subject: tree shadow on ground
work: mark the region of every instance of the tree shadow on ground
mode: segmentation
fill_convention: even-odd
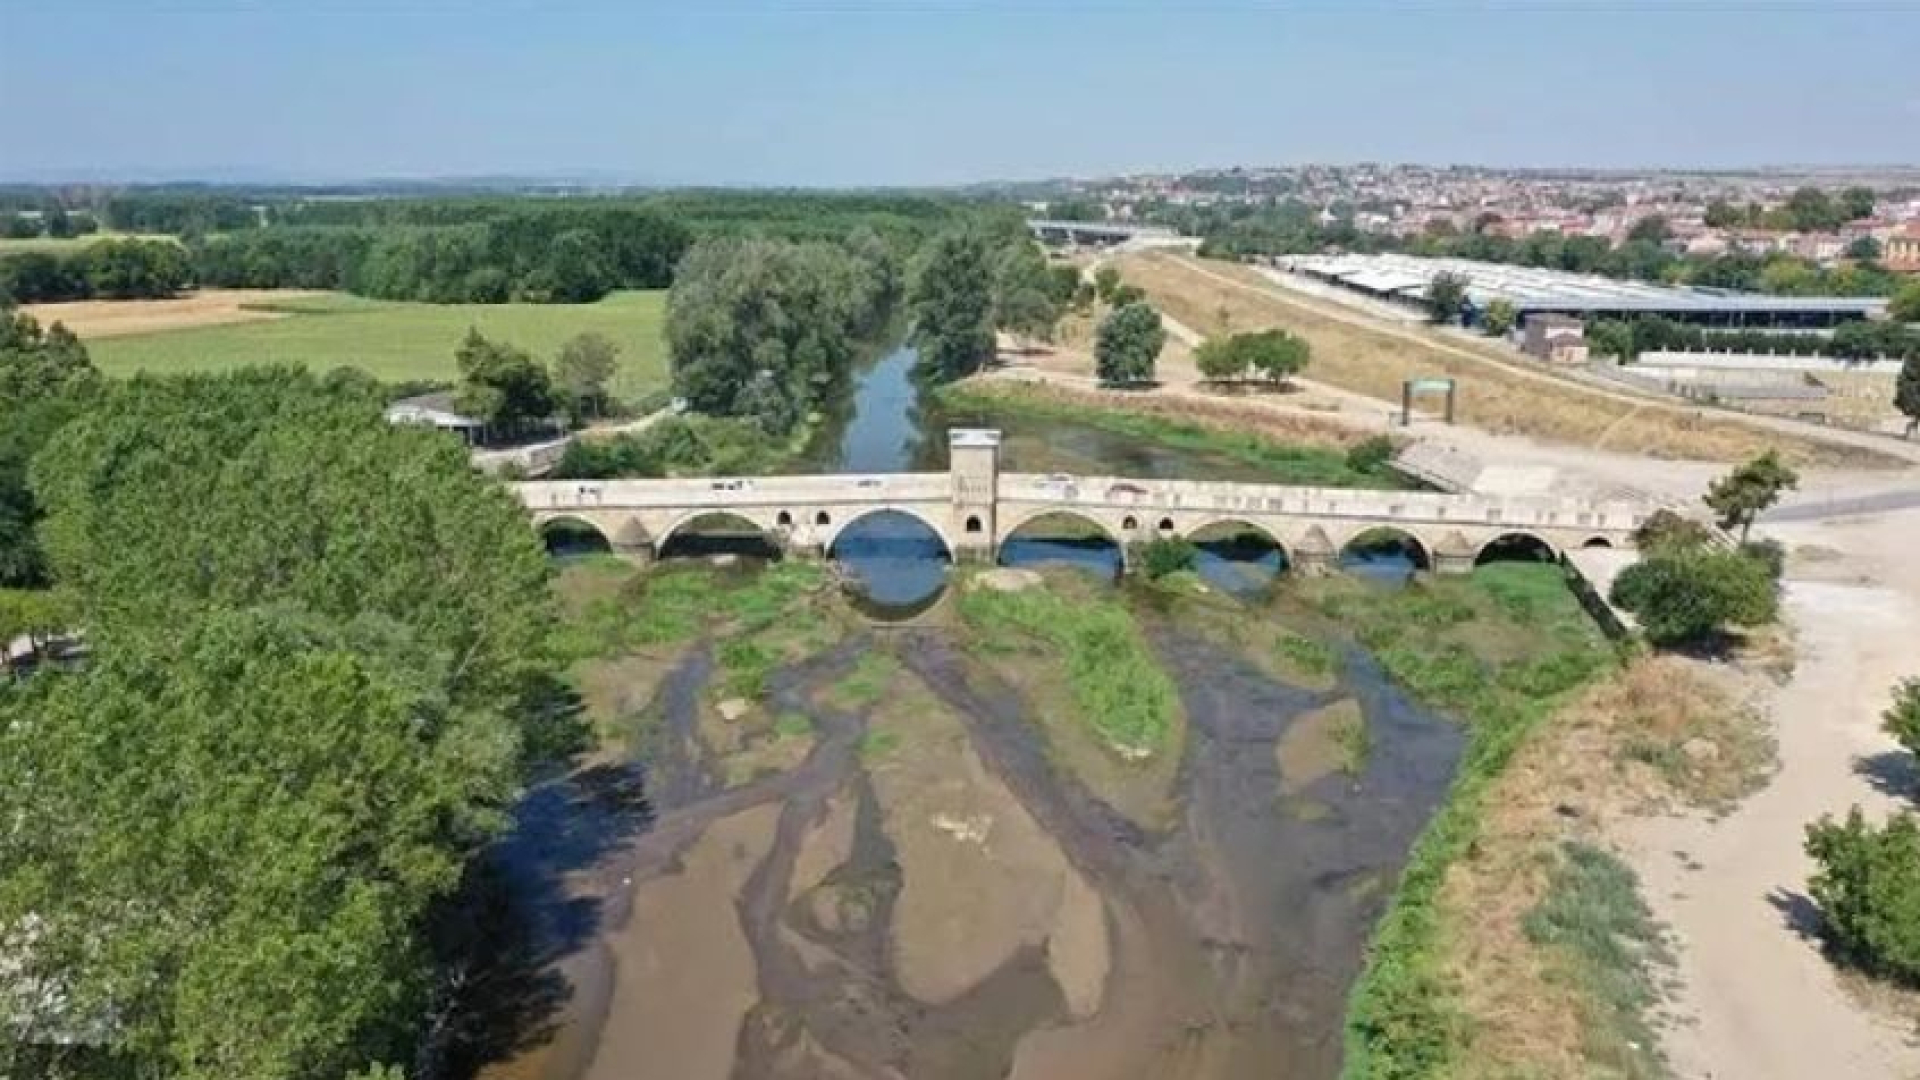
[[[1920,763],[1914,755],[1903,750],[1891,750],[1876,754],[1856,756],[1853,766],[1854,772],[1866,779],[1875,790],[1884,795],[1907,799],[1920,798]]]
[[[1766,896],[1768,903],[1781,913],[1784,922],[1798,937],[1824,945],[1824,917],[1810,896],[1800,891],[1777,887]]]
[[[436,1034],[445,1076],[457,1080],[475,1075],[483,1066],[509,1059],[550,1040],[574,991],[555,963],[589,944],[600,932],[606,903],[593,886],[579,880],[652,822],[653,814],[637,765],[612,763],[591,766],[539,785],[516,807],[512,831],[473,864],[460,895],[436,922],[435,952],[443,971],[456,975],[443,1029]]]

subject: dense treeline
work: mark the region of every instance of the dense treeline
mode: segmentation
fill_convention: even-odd
[[[513,498],[473,472],[455,440],[384,423],[378,399],[355,384],[276,368],[223,375],[136,380],[104,386],[39,449],[31,468],[49,569],[90,649],[84,667],[0,682],[0,937],[10,952],[0,978],[10,1032],[0,1040],[0,1075],[294,1080],[376,1075],[373,1065],[420,1062],[421,1025],[454,991],[429,942],[429,924],[465,883],[473,854],[500,831],[533,754],[555,730],[544,654],[551,614],[544,558]]]
[[[201,284],[232,287],[308,287],[341,289],[379,298],[436,302],[586,302],[619,288],[661,288],[671,283],[673,268],[692,240],[686,228],[674,219],[645,209],[518,210],[460,224],[365,227],[276,227],[212,237],[195,247],[194,260]]]
[[[1516,239],[1489,230],[1490,221],[1464,233],[1444,227],[1413,238],[1360,231],[1347,216],[1322,224],[1315,209],[1303,203],[1289,202],[1271,207],[1186,208],[1169,219],[1203,237],[1201,254],[1223,257],[1317,253],[1334,250],[1363,253],[1398,252],[1437,257],[1455,257],[1638,280],[1723,288],[1783,295],[1889,295],[1897,289],[1902,278],[1871,260],[1864,260],[1826,269],[1808,260],[1784,254],[1697,256],[1679,255],[1663,247],[1657,229],[1645,230],[1616,249],[1606,238],[1539,232]]]
[[[897,262],[917,250],[926,237],[957,222],[990,219],[1017,226],[1014,212],[913,195],[690,191],[644,196],[538,201],[523,197],[285,200],[228,196],[209,191],[125,192],[102,201],[107,223],[120,230],[175,234],[188,240],[184,257],[140,285],[102,284],[94,266],[123,260],[127,252],[0,256],[0,285],[21,302],[166,294],[187,283],[223,287],[339,289],[377,298],[447,303],[595,301],[614,289],[667,287],[678,262],[696,238],[760,237],[794,241],[839,241],[856,234],[874,238]],[[40,227],[37,218],[0,218],[6,228]]]
[[[25,252],[0,257],[0,300],[28,303],[92,299],[144,299],[170,296],[193,280],[189,253],[177,244],[166,240],[102,239],[70,253]]]
[[[47,582],[46,564],[35,532],[41,510],[28,481],[28,465],[37,451],[97,387],[98,376],[80,340],[58,325],[46,331],[31,317],[18,314],[0,303],[0,416],[6,419],[0,426],[0,590],[44,586]],[[11,639],[11,634],[0,633],[0,643]]]
[[[1629,359],[1650,351],[1705,351],[1770,353],[1801,356],[1825,356],[1848,360],[1905,359],[1920,356],[1920,331],[1898,323],[1859,321],[1839,325],[1830,336],[1757,330],[1714,330],[1655,316],[1643,316],[1628,320],[1598,320],[1587,326],[1587,340],[1595,353]]]
[[[267,211],[249,201],[212,193],[159,191],[121,194],[107,199],[102,210],[110,228],[126,232],[162,234],[186,237],[253,228],[262,224]]]
[[[899,288],[899,269],[890,249],[876,234],[864,232],[841,244],[755,238],[706,240],[692,247],[681,264],[667,311],[666,327],[674,388],[695,410],[717,416],[752,418],[773,435],[785,435],[824,406],[845,381],[860,347],[888,323]]]

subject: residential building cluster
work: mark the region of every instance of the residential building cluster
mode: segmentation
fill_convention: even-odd
[[[1053,199],[1097,203],[1112,220],[1144,220],[1192,209],[1298,202],[1314,209],[1327,224],[1346,219],[1363,232],[1408,237],[1426,233],[1479,231],[1517,238],[1541,232],[1603,239],[1616,246],[1626,243],[1642,221],[1656,216],[1665,222],[1662,244],[1676,253],[1699,256],[1788,254],[1831,266],[1874,249],[1889,268],[1920,273],[1920,168],[1810,172],[1760,171],[1738,173],[1565,171],[1364,164],[1360,165],[1211,170],[1173,175],[1143,175],[1060,183]],[[1797,229],[1753,222],[1709,223],[1714,204],[1771,211],[1785,209],[1796,192],[1810,187],[1838,200],[1851,188],[1872,192],[1872,212],[1827,229]]]

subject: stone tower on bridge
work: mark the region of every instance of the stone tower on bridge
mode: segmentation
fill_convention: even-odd
[[[957,428],[949,432],[950,475],[952,487],[951,530],[952,555],[956,561],[964,559],[992,561],[997,532],[996,511],[998,496],[998,457],[1001,435],[997,429]]]

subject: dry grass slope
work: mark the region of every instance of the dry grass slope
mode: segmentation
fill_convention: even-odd
[[[1531,436],[1664,458],[1739,461],[1771,446],[1800,465],[1883,465],[1891,462],[1871,452],[1763,430],[1705,411],[1619,397],[1547,375],[1524,372],[1471,346],[1426,339],[1426,330],[1400,332],[1357,326],[1312,302],[1288,298],[1246,267],[1157,254],[1122,259],[1123,279],[1145,289],[1154,303],[1183,323],[1200,330],[1219,330],[1224,320],[1237,332],[1279,326],[1308,339],[1315,357],[1308,373],[1315,380],[1390,402],[1398,402],[1404,379],[1448,375],[1460,379],[1460,419],[1490,432]],[[1236,287],[1209,275],[1227,278],[1248,288]]]

